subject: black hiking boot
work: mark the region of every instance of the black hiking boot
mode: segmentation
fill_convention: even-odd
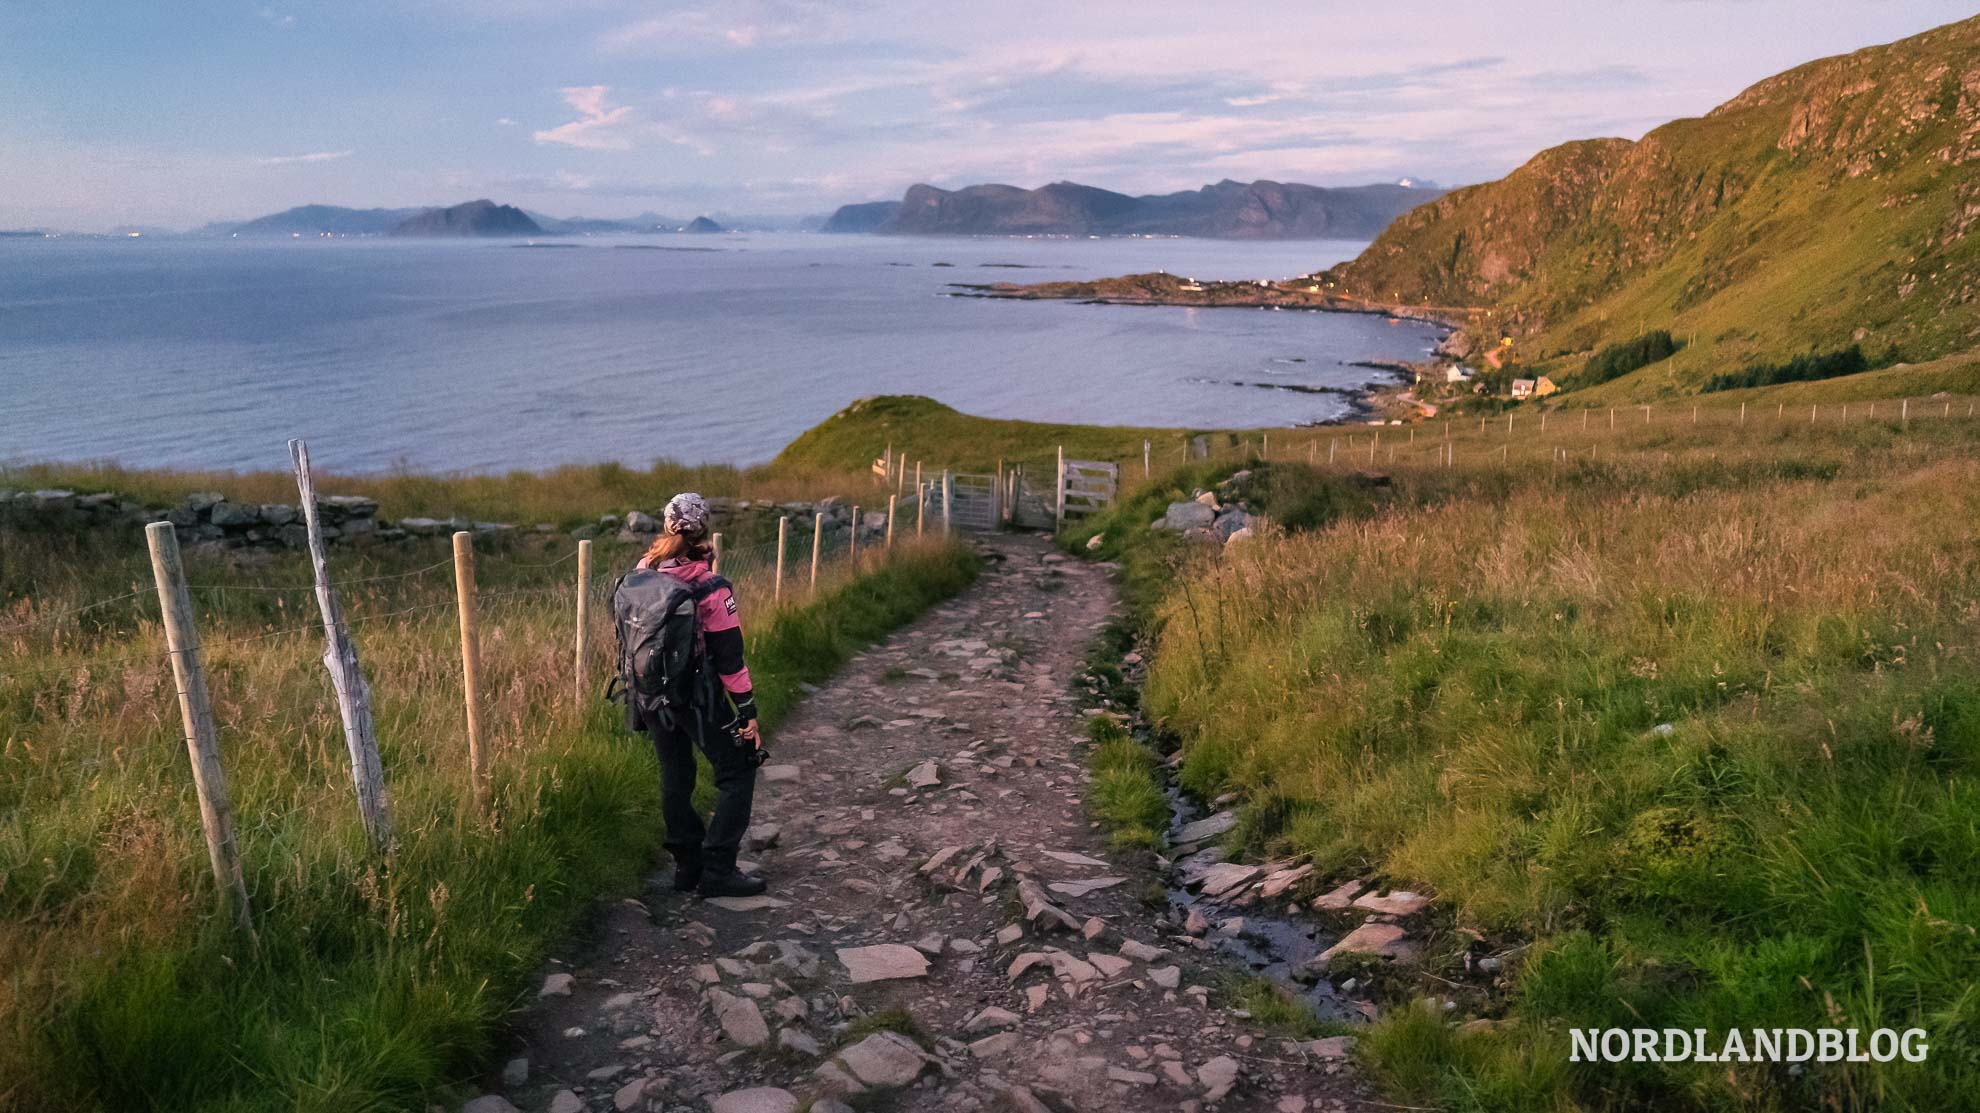
[[[722,873],[708,873],[701,877],[698,890],[703,897],[718,897],[722,896],[741,897],[759,895],[767,889],[767,883],[761,876],[733,869]]]
[[[698,853],[675,852],[672,887],[676,892],[687,892],[695,890],[699,885],[703,877],[704,871],[703,861]]]

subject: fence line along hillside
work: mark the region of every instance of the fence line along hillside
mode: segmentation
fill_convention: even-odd
[[[507,531],[392,543],[321,550],[321,577],[307,553],[179,545],[181,527],[158,521],[143,538],[120,530],[0,527],[0,971],[0,1106],[194,1107],[252,1091],[269,1108],[404,1108],[472,1066],[520,980],[595,894],[626,889],[656,850],[661,836],[650,748],[624,732],[622,712],[600,698],[613,669],[610,593],[653,536],[633,529],[585,539]],[[874,522],[860,499],[823,500],[810,518],[780,513],[766,539],[721,537],[718,570],[736,584],[766,723],[851,651],[967,581],[970,559],[931,525],[921,540]],[[337,682],[326,669],[326,649],[355,666]]]

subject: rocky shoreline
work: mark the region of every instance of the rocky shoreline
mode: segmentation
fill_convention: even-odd
[[[1455,360],[1467,345],[1470,311],[1460,308],[1375,304],[1324,291],[1313,277],[1285,281],[1199,282],[1162,272],[1096,280],[1034,283],[950,283],[946,296],[1003,300],[1058,300],[1090,305],[1288,310],[1369,315],[1430,324],[1444,330],[1432,359],[1422,361],[1356,360],[1349,365],[1390,372],[1399,377],[1398,381],[1343,388],[1295,386],[1248,382],[1235,384],[1340,394],[1347,400],[1343,414],[1304,425],[1319,426],[1399,422],[1419,414],[1419,407],[1404,396],[1421,370],[1441,367]]]

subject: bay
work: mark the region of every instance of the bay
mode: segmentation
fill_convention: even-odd
[[[308,436],[318,465],[333,471],[500,471],[608,461],[765,462],[799,433],[864,395],[922,393],[973,414],[1037,420],[1171,426],[1273,427],[1323,420],[1343,412],[1342,397],[1259,387],[1355,387],[1379,375],[1352,361],[1420,358],[1437,340],[1434,328],[1370,315],[1000,301],[953,297],[951,283],[1030,282],[1162,270],[1202,278],[1291,277],[1350,257],[1364,245],[1348,241],[1248,242],[1160,239],[942,239],[779,234],[568,239],[569,247],[520,247],[507,242],[99,240],[0,240],[0,461],[107,460],[146,467],[282,469],[289,436]]]

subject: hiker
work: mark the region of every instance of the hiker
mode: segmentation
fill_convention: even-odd
[[[622,579],[613,603],[621,637],[621,672],[628,688],[628,723],[652,735],[660,765],[667,847],[675,861],[674,890],[698,890],[703,896],[746,896],[761,893],[767,885],[761,877],[738,870],[737,856],[750,819],[756,771],[764,756],[734,590],[712,570],[708,504],[696,493],[681,493],[670,500],[663,513],[662,532],[632,572]],[[711,763],[718,799],[711,818],[705,825],[691,801],[697,778],[697,747]],[[642,609],[660,619],[677,614],[680,623],[661,626],[667,633],[641,639],[640,630],[654,631],[656,623],[627,622]],[[639,668],[675,674],[659,682],[638,677]],[[644,664],[673,653],[672,664]],[[686,645],[666,646],[667,638],[678,638]],[[639,646],[655,646],[642,656]]]

